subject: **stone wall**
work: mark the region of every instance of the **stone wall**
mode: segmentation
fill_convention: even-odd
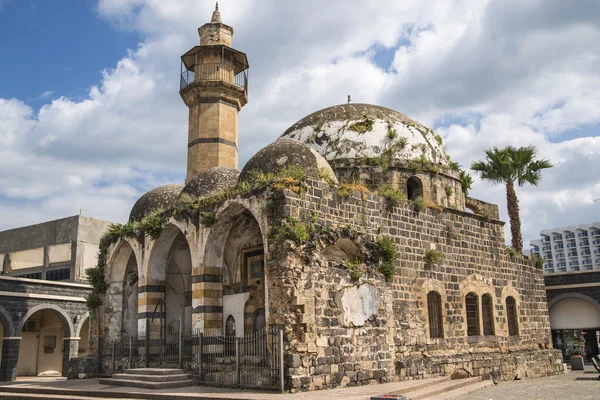
[[[276,246],[272,236],[267,271],[269,302],[269,323],[285,326],[288,383],[291,390],[307,390],[446,375],[464,369],[468,375],[485,375],[495,371],[504,380],[555,374],[563,371],[560,353],[552,349],[542,272],[526,261],[510,257],[505,251],[502,222],[451,209],[414,211],[407,205],[389,211],[384,200],[374,195],[356,194],[349,198],[341,198],[323,182],[311,181],[301,196],[285,190],[280,211],[275,213],[273,223],[283,216],[313,224],[317,232],[308,245],[299,246],[290,242]],[[386,283],[367,253],[365,264],[358,265],[364,272],[357,283],[350,277],[347,260],[332,260],[323,255],[321,249],[348,235],[364,254],[377,237],[386,236],[393,240],[399,253],[393,282]],[[464,298],[470,292],[492,295],[494,307],[495,336],[467,336]],[[444,338],[429,338],[426,293],[433,288],[442,294]],[[517,300],[519,336],[508,336],[505,299],[510,295]],[[436,249],[446,256],[441,266],[425,265],[425,250]],[[357,286],[364,295],[349,294]],[[355,299],[350,302],[341,301],[346,295]]]

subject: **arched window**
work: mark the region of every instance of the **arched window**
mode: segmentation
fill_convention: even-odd
[[[493,301],[491,295],[485,293],[482,297],[482,311],[483,327],[484,335],[495,335],[494,323],[493,308]]]
[[[257,331],[261,330],[265,328],[265,309],[261,308],[254,311],[252,319],[253,323],[253,331]]]
[[[466,295],[465,302],[466,306],[467,326],[467,336],[478,336],[480,331],[479,326],[479,315],[478,296],[472,292]]]
[[[506,298],[506,307],[507,317],[509,336],[519,336],[518,327],[518,319],[516,303],[515,299],[511,296]]]
[[[235,320],[233,316],[229,315],[226,320],[225,329],[225,335],[228,336],[235,336]]]
[[[421,181],[418,177],[414,176],[411,176],[407,181],[407,197],[409,201],[412,201],[419,197],[423,195],[423,190]]]
[[[442,305],[441,296],[438,292],[434,291],[430,291],[427,296],[428,317],[429,325],[429,333],[431,338],[443,338],[443,326]]]

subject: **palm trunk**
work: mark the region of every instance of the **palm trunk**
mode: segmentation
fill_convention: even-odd
[[[521,224],[519,212],[518,198],[517,198],[514,186],[514,182],[508,181],[506,184],[506,193],[508,213],[510,222],[511,235],[512,241],[511,241],[513,249],[515,249],[518,253],[522,253],[523,244],[521,230]]]

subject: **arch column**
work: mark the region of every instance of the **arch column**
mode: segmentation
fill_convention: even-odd
[[[62,374],[63,377],[69,377],[69,367],[71,358],[74,358],[78,356],[79,343],[80,337],[64,337],[63,340],[63,351]]]
[[[0,366],[0,382],[8,382],[16,380],[17,374],[17,367],[19,355],[19,348],[21,340],[21,337],[3,337],[2,350]]]
[[[192,275],[192,291],[193,295],[192,300],[193,311],[192,318],[192,324],[195,329],[221,329],[223,321],[223,283],[222,268],[201,266],[193,268]]]
[[[166,318],[166,311],[161,313],[160,308],[156,309],[156,307],[159,303],[161,299],[165,301],[166,293],[166,285],[164,281],[156,282],[140,281],[138,288],[138,334],[146,330],[146,320],[151,321],[154,315],[155,318]],[[155,308],[156,310],[156,314],[154,314]]]

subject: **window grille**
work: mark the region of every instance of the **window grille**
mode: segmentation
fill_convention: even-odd
[[[434,291],[430,291],[427,296],[428,315],[429,325],[429,332],[431,338],[443,338],[443,324],[442,305],[441,296],[438,292]]]
[[[488,294],[484,294],[482,297],[482,309],[483,325],[484,335],[495,335],[494,324],[493,308],[493,304],[492,297]]]
[[[47,271],[46,276],[46,280],[53,281],[59,281],[70,280],[70,268],[66,268],[62,269],[59,269],[55,270]]]
[[[467,336],[479,336],[479,315],[478,296],[474,293],[470,292],[465,299],[466,304],[467,326]]]
[[[519,336],[518,327],[518,317],[517,312],[516,303],[515,299],[511,296],[506,298],[506,302],[507,320],[508,324],[509,336]]]

